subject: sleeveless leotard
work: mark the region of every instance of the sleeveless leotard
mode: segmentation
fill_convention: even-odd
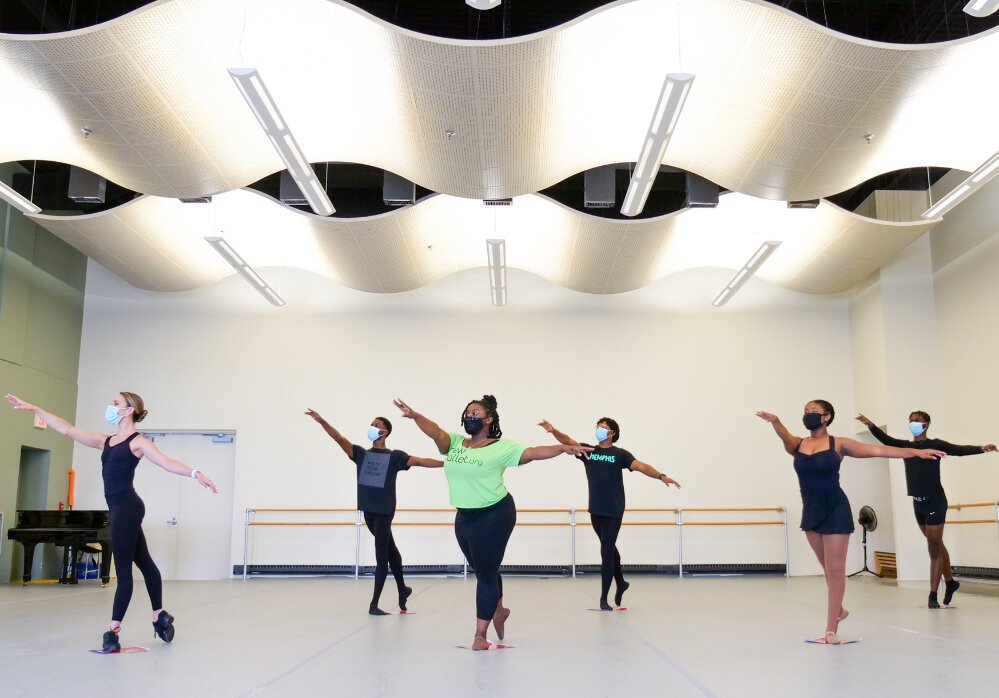
[[[855,530],[849,500],[839,485],[839,474],[841,459],[835,448],[834,436],[829,435],[829,449],[810,454],[806,454],[799,451],[794,454],[794,468],[798,476],[803,505],[801,529],[805,531],[813,531],[824,534],[849,534]]]

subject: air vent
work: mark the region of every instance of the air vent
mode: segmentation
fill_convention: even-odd
[[[708,180],[693,173],[686,172],[686,185],[685,208],[713,208],[717,207],[719,200],[719,186]]]
[[[383,180],[383,203],[387,206],[400,206],[411,205],[415,203],[415,183],[391,172],[385,170]]]
[[[298,206],[303,206],[308,205],[308,201],[304,196],[289,172],[285,170],[280,173],[279,188],[279,200],[287,205]]]
[[[207,203],[211,203],[213,197],[209,196],[202,197],[188,198],[184,198],[178,199],[183,203],[198,204]]]
[[[105,178],[82,168],[71,166],[69,175],[68,198],[78,203],[104,203],[107,183]]]
[[[508,206],[512,205],[512,198],[504,198],[502,199],[484,199],[483,204],[487,206]]]
[[[614,208],[616,204],[616,193],[615,186],[616,168],[613,164],[587,170],[584,174],[584,208]]]
[[[813,209],[818,207],[819,203],[819,199],[811,199],[813,200],[789,201],[787,203],[787,208],[792,209]]]

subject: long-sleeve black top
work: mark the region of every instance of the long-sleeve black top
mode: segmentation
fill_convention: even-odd
[[[908,496],[924,497],[942,493],[943,489],[940,479],[940,461],[935,458],[919,458],[914,457],[904,459]],[[868,428],[876,439],[886,445],[903,448],[930,449],[940,450],[951,456],[966,456],[984,453],[983,446],[955,445],[940,439],[926,438],[918,441],[897,439],[890,436],[872,423]]]

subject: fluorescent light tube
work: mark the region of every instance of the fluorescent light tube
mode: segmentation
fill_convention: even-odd
[[[782,241],[765,241],[728,283],[713,301],[712,305],[719,307],[725,304],[736,293],[773,253]]]
[[[491,296],[493,305],[500,306],[507,305],[506,279],[505,239],[487,239],[487,256],[490,275]]]
[[[4,200],[22,212],[29,214],[35,214],[40,213],[42,209],[7,185],[0,181],[0,199]]]
[[[256,69],[248,68],[229,68],[229,73],[280,157],[314,212],[325,217],[335,213],[335,209],[326,192],[290,130]]]
[[[999,8],[999,0],[972,0],[962,9],[965,13],[977,18],[984,18],[996,12]]]
[[[940,217],[976,190],[984,185],[999,173],[999,151],[987,160],[960,184],[921,214],[922,219],[932,219]]]
[[[249,266],[222,237],[218,236],[210,236],[204,238],[234,269],[271,303],[276,306],[285,306],[285,302],[263,279],[259,274]]]
[[[626,216],[637,216],[643,209],[667,148],[670,137],[674,129],[695,75],[685,73],[668,73],[664,82],[659,99],[622,206],[621,213]]]

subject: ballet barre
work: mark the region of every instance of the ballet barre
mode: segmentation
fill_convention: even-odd
[[[678,570],[680,578],[684,575],[683,557],[684,553],[683,528],[689,526],[781,526],[783,531],[785,576],[789,576],[789,559],[787,513],[784,507],[764,507],[728,508],[628,508],[624,513],[653,514],[671,514],[672,518],[648,521],[622,521],[622,527],[676,527]],[[363,512],[350,508],[252,508],[245,509],[242,576],[245,581],[248,576],[250,532],[251,527],[340,527],[353,526],[355,531],[354,579],[360,577],[360,558],[361,530],[364,525]],[[571,539],[571,577],[577,577],[576,527],[580,524],[576,515],[589,513],[586,508],[518,508],[516,513],[566,516],[563,521],[517,521],[518,527],[569,527]],[[684,520],[684,514],[700,515],[706,513],[777,513],[780,520]],[[289,514],[298,515],[311,513],[329,515],[352,514],[352,521],[320,521],[300,520],[258,521],[256,514]],[[392,526],[443,527],[453,526],[453,520],[443,521],[394,521]],[[421,514],[454,514],[454,508],[397,508],[396,513]],[[468,561],[463,559],[463,577],[468,578]]]
[[[993,519],[975,519],[953,520],[948,520],[946,524],[993,524],[997,526],[997,535],[999,535],[999,502],[979,502],[981,503],[957,504],[952,504],[948,506],[949,510],[961,511],[962,509],[981,508],[991,508],[997,517]]]

